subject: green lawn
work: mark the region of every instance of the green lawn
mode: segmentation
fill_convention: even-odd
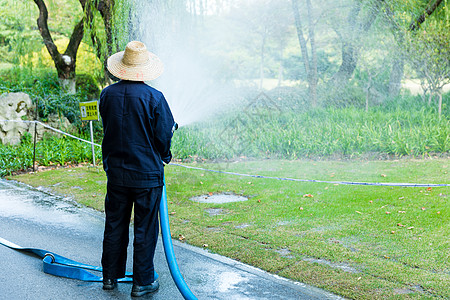
[[[381,299],[390,298],[450,298],[450,241],[449,187],[423,188],[339,185],[331,183],[294,182],[229,175],[189,169],[176,166],[167,166],[166,176],[172,236],[193,245],[199,246],[290,279],[307,283],[349,298]],[[250,174],[331,181],[434,183],[450,183],[450,159],[404,160],[391,161],[303,161],[267,160],[227,163],[190,164],[199,167]],[[81,203],[102,210],[106,183],[105,175],[101,169],[79,167],[60,169],[9,177],[32,185],[49,187],[58,193],[72,196]],[[210,194],[231,193],[248,197],[249,201],[223,204],[211,204],[192,202],[190,197]]]

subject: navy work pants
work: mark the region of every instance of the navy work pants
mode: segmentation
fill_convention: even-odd
[[[148,285],[154,282],[154,267],[153,260],[159,232],[158,215],[162,192],[162,187],[148,188],[135,188],[116,186],[109,184],[107,186],[107,194],[105,200],[105,210],[106,216],[102,256],[103,278],[116,279],[125,277],[127,254],[127,248],[129,241],[129,227],[132,208],[134,203],[134,224],[133,283],[139,285]]]

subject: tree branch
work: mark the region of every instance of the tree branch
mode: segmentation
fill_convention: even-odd
[[[104,23],[106,36],[107,56],[109,56],[112,54],[113,48],[112,50],[113,44],[112,23],[112,10],[114,6],[115,2],[114,0],[96,0],[95,4],[102,17]]]
[[[75,27],[70,38],[69,44],[68,45],[64,54],[69,56],[75,60],[79,46],[82,40],[84,33],[84,19],[82,19]]]
[[[39,9],[39,17],[37,20],[37,24],[45,45],[47,49],[53,60],[57,64],[63,63],[61,55],[58,50],[51,36],[50,32],[48,28],[48,11],[46,6],[43,0],[34,0]]]
[[[433,13],[442,2],[442,0],[437,0],[432,3],[431,0],[427,7],[425,11],[416,19],[410,24],[409,29],[410,31],[414,31],[419,29],[421,25],[426,19],[429,16]]]

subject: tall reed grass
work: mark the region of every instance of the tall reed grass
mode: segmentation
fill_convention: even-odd
[[[432,109],[386,111],[382,109],[374,109],[369,112],[355,108],[329,108],[302,112],[283,112],[272,110],[247,111],[235,116],[230,115],[217,119],[181,128],[175,133],[172,149],[177,158],[187,158],[196,156],[207,159],[229,159],[243,156],[255,158],[273,157],[290,159],[305,158],[317,158],[341,156],[352,157],[370,154],[400,156],[425,156],[435,153],[447,153],[450,149],[450,120],[445,116],[438,118]]]

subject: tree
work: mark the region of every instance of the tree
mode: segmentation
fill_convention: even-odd
[[[428,102],[430,105],[434,96],[438,97],[438,114],[440,115],[442,111],[442,88],[444,84],[448,82],[450,74],[450,47],[449,43],[450,37],[449,13],[447,5],[442,5],[443,0],[432,0],[427,4],[413,0],[407,1],[393,1],[386,6],[385,13],[388,19],[401,52],[403,52],[401,58],[407,57],[407,61],[416,71],[420,77],[425,96],[428,96]],[[409,9],[414,8],[413,13],[414,17],[405,16],[404,12],[407,7]],[[400,68],[403,68],[403,61]]]
[[[333,87],[340,87],[346,85],[353,74],[358,62],[359,51],[361,46],[360,41],[363,36],[367,34],[375,20],[380,10],[380,3],[383,0],[375,0],[372,5],[368,7],[366,15],[362,9],[363,3],[357,0],[353,2],[353,6],[347,17],[347,24],[342,28],[335,28],[336,32],[342,43],[341,52],[341,64],[338,70],[334,75],[331,83]]]
[[[233,18],[238,22],[244,25],[244,28],[249,31],[250,35],[256,36],[258,41],[258,45],[259,65],[259,88],[262,89],[265,76],[265,70],[267,63],[267,55],[270,50],[272,43],[276,43],[276,47],[278,51],[278,62],[280,69],[282,66],[282,52],[286,46],[287,36],[289,34],[290,18],[287,1],[275,0],[259,0],[257,1],[249,1],[244,4],[242,3],[238,6],[233,14]],[[249,45],[247,35],[246,41]]]
[[[76,57],[79,46],[83,38],[84,32],[84,17],[74,26],[69,43],[64,53],[60,53],[55,44],[48,26],[48,10],[44,0],[33,0],[39,9],[39,17],[37,21],[38,28],[44,43],[55,65],[60,82],[64,90],[70,93],[75,93],[76,89],[75,84],[75,79]],[[81,6],[84,12],[87,0],[79,0]]]
[[[315,32],[313,20],[312,15],[312,8],[310,0],[306,0],[307,10],[309,35],[308,38],[310,46],[310,55],[308,52],[307,40],[306,40],[303,32],[303,28],[301,16],[299,11],[299,7],[298,0],[292,0],[292,5],[297,33],[298,38],[301,49],[302,55],[305,71],[307,77],[309,93],[310,102],[312,107],[317,107],[317,86],[318,82],[317,63],[317,54],[315,40]],[[311,59],[309,58],[311,55]]]
[[[404,33],[403,31],[394,19],[394,14],[391,8],[387,4],[384,9],[384,19],[388,27],[392,33],[396,42],[397,46],[396,51],[392,53],[394,59],[391,70],[389,79],[388,90],[388,94],[390,97],[394,97],[398,95],[400,91],[401,85],[401,81],[404,75],[404,71],[405,59],[401,49],[404,43]]]
[[[445,84],[449,82],[450,72],[450,25],[448,21],[448,11],[447,7],[441,7],[444,14],[447,19],[442,22],[435,20],[430,22],[429,18],[432,14],[436,15],[443,1],[441,0],[429,1],[429,3],[422,13],[410,23],[409,28],[408,37],[406,40],[406,50],[410,58],[410,62],[421,76],[423,80],[421,80],[424,91],[429,91],[429,97],[428,104],[430,105],[434,96],[437,96],[438,114],[440,118],[442,111],[442,89]],[[420,30],[427,20],[429,21],[426,27]]]
[[[396,1],[384,2],[384,18],[394,37],[398,47],[395,60],[392,67],[389,84],[389,94],[391,97],[397,95],[400,89],[401,83],[401,79],[403,78],[405,62],[405,43],[407,42],[405,39],[405,35],[418,31],[422,24],[434,13],[435,13],[442,1],[443,0],[432,0],[424,7],[424,3],[413,0],[407,1],[400,1],[402,2]],[[413,10],[417,17],[410,19],[404,17],[406,10]]]
[[[450,82],[450,51],[449,34],[450,26],[447,27],[424,31],[420,31],[414,34],[407,39],[407,52],[410,58],[409,61],[415,68],[415,69],[422,78],[421,83],[426,96],[428,93],[428,105],[432,104],[433,97],[437,97],[438,115],[441,116],[442,110],[442,89],[444,85]]]

